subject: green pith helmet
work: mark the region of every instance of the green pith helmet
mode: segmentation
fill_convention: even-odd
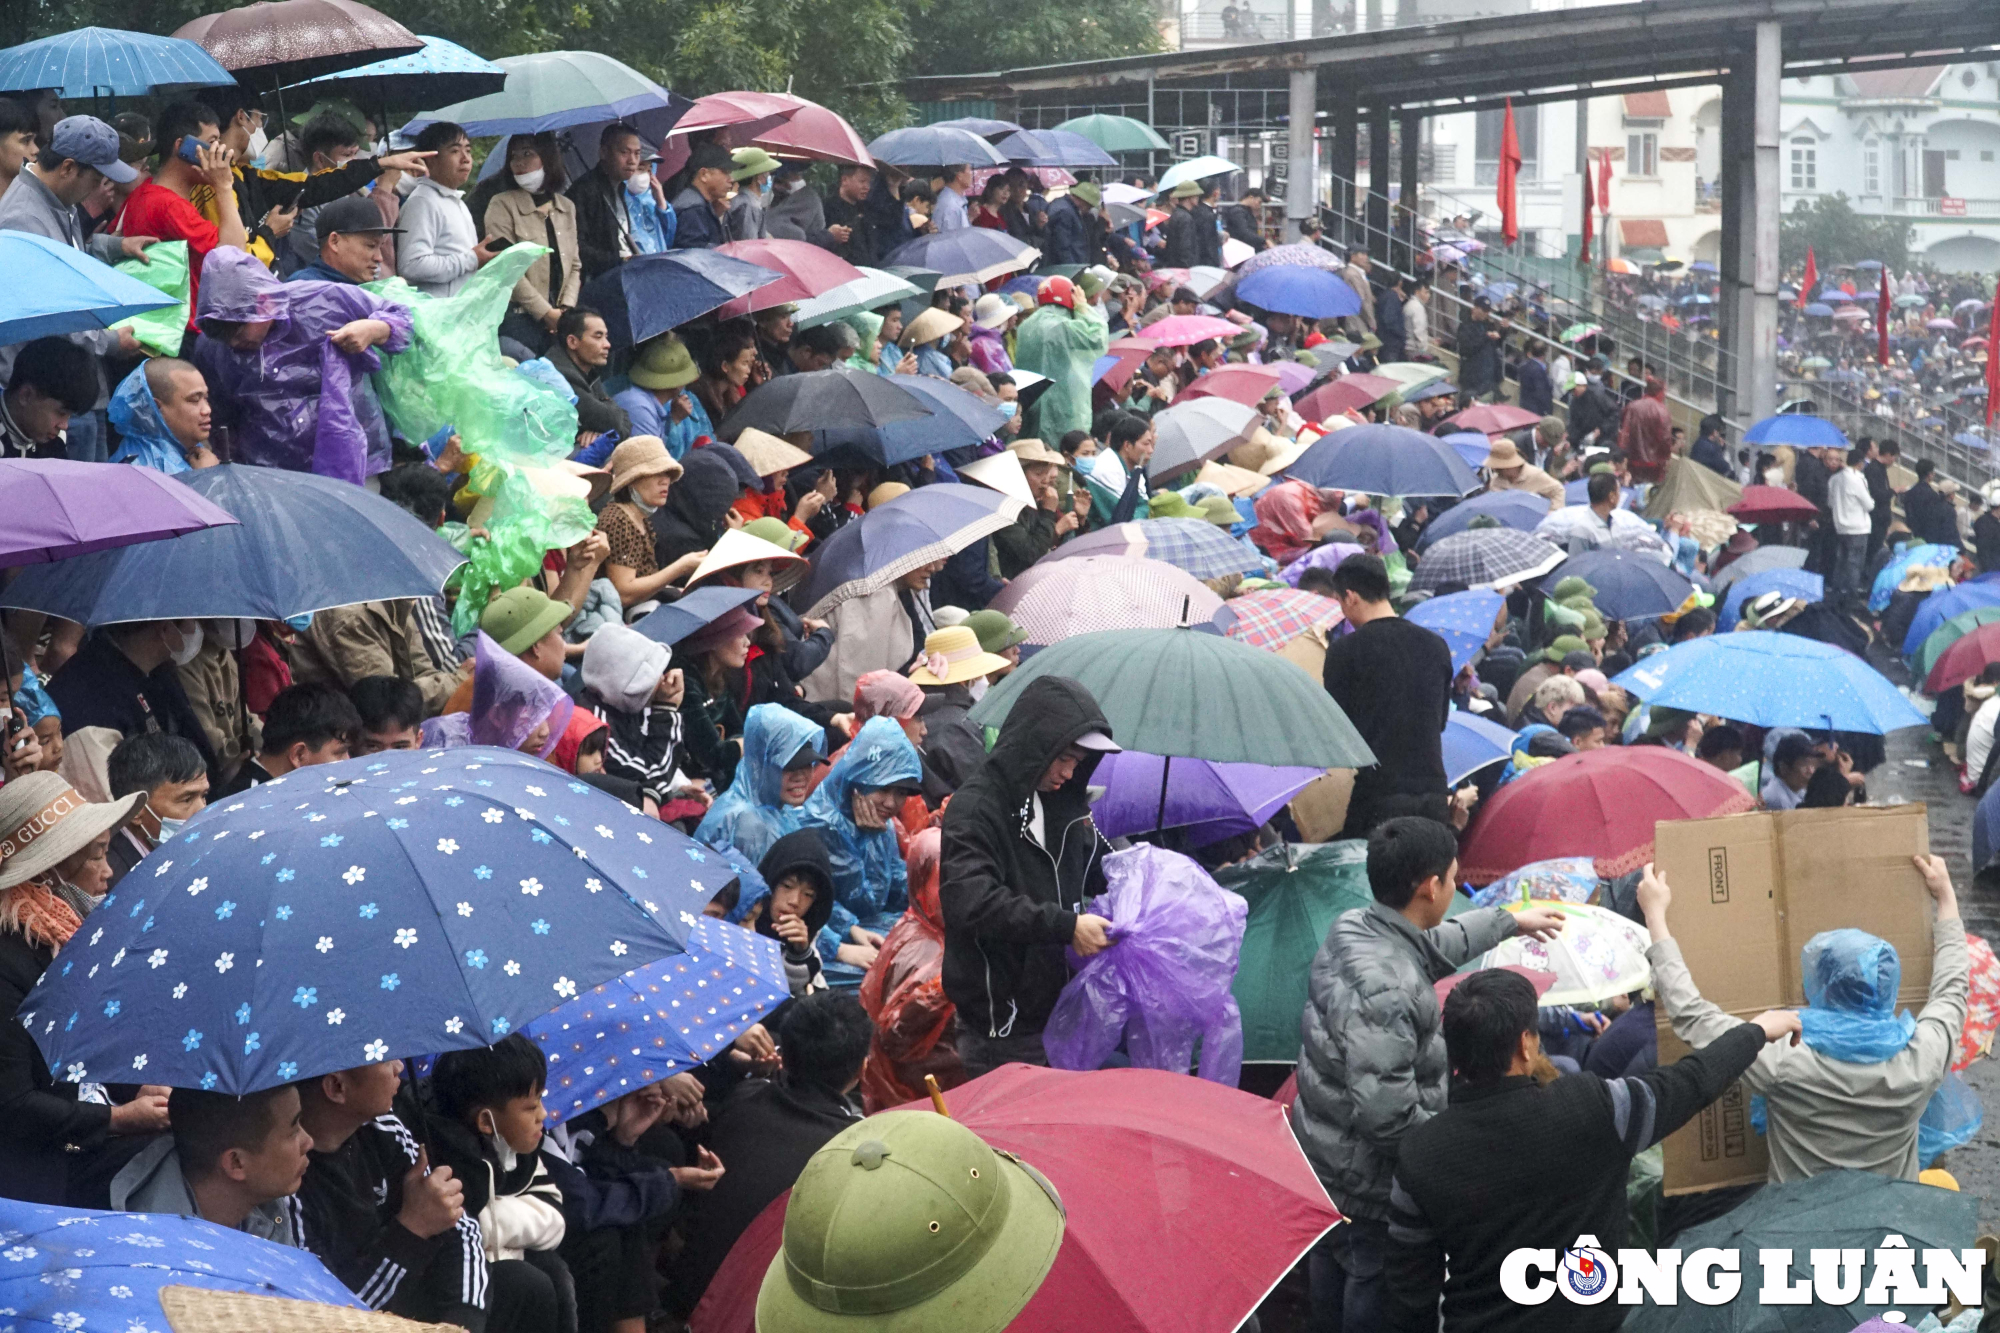
[[[758,1298],[756,1324],[759,1333],[827,1333],[832,1330],[866,1330],[870,1333],[999,1333],[1018,1315],[1046,1277],[1063,1239],[1065,1219],[1055,1188],[1031,1167],[993,1149],[963,1125],[930,1111],[898,1111],[876,1114],[844,1131],[815,1153],[800,1176],[786,1208],[783,1247],[768,1269]]]

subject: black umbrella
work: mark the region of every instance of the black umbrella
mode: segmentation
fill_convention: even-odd
[[[753,427],[775,435],[847,427],[877,428],[895,422],[913,420],[931,415],[931,409],[912,394],[883,377],[842,365],[826,370],[782,375],[753,390],[720,425],[717,434],[725,442],[733,442],[743,430]]]
[[[603,313],[613,346],[621,348],[639,344],[784,276],[776,271],[707,249],[686,249],[636,256],[592,280],[581,292],[581,303]]]

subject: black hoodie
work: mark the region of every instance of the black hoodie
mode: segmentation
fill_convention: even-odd
[[[683,475],[672,482],[666,501],[651,517],[657,562],[662,569],[685,554],[711,548],[727,528],[726,513],[743,492],[734,469],[726,458],[705,448],[691,449],[682,460]]]
[[[757,869],[767,885],[774,886],[788,874],[803,873],[812,876],[819,888],[803,919],[809,935],[803,951],[781,940],[791,993],[795,997],[823,987],[820,979],[821,965],[814,942],[831,917],[835,896],[831,860],[819,829],[807,828],[788,833],[772,844]],[[767,898],[756,910],[754,929],[768,938],[779,939],[771,921]]]
[[[1029,682],[1016,700],[984,765],[960,789],[944,810],[941,895],[945,925],[944,986],[966,1028],[995,1038],[1040,1032],[1070,972],[1064,954],[1087,899],[1103,891],[1102,856],[1110,850],[1090,818],[1086,789],[1095,759],[1080,763],[1068,784],[1042,795],[1046,848],[1030,836],[1033,800],[1040,777],[1081,735],[1111,730],[1090,692],[1071,678],[1045,676]]]

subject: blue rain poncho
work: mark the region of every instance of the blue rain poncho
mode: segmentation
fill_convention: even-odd
[[[128,463],[151,468],[171,475],[191,470],[184,449],[164,421],[142,364],[124,379],[113,394],[108,405],[108,418],[121,435],[121,446],[108,460],[114,463]]]
[[[760,704],[747,711],[742,737],[743,752],[732,784],[709,809],[695,833],[698,840],[718,848],[732,848],[752,864],[759,864],[777,839],[799,828],[805,817],[805,806],[785,806],[780,795],[784,768],[802,748],[808,748],[824,759],[824,730],[819,725],[780,704]]]
[[[802,826],[821,829],[833,867],[836,898],[832,919],[819,935],[819,948],[832,980],[837,951],[855,925],[885,934],[907,907],[907,871],[893,828],[861,829],[852,817],[853,792],[895,786],[915,789],[922,784],[922,760],[896,719],[877,717],[867,721],[804,807]],[[859,980],[859,970],[839,964],[851,979]]]

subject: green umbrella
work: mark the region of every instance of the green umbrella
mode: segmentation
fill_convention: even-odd
[[[1409,362],[1389,362],[1377,366],[1370,373],[1391,379],[1402,385],[1405,391],[1448,377],[1449,371],[1441,365]]]
[[[1827,358],[1815,356],[1802,360],[1799,364],[1801,369],[1818,370],[1830,368],[1832,364]]]
[[[1366,874],[1366,841],[1348,840],[1316,846],[1285,844],[1215,874],[1217,883],[1247,899],[1249,912],[1233,991],[1242,1014],[1245,1062],[1294,1064],[1300,1049],[1300,1018],[1308,999],[1310,964],[1337,917],[1373,901]],[[1473,909],[1467,897],[1454,894],[1447,917]]]
[[[1170,144],[1147,124],[1132,118],[1109,114],[1092,114],[1064,121],[1052,128],[1078,134],[1110,153],[1169,150]]]
[[[1563,330],[1559,337],[1560,341],[1570,343],[1576,342],[1585,337],[1602,333],[1601,325],[1586,322],[1574,324]]]
[[[1922,642],[1912,662],[1913,679],[1920,684],[1928,678],[1939,657],[1957,640],[1981,625],[2000,619],[2000,605],[1974,608],[1954,616],[1940,625]]]
[[[1230,638],[1193,629],[1105,630],[1071,637],[1038,652],[986,694],[967,716],[975,726],[999,726],[1028,681],[1047,674],[1074,678],[1093,694],[1121,746],[1153,754],[1265,765],[1356,768],[1376,763],[1374,754],[1318,681],[1289,661]]]
[[[1890,1234],[1901,1236],[1917,1258],[1922,1277],[1921,1251],[1928,1249],[1959,1251],[1973,1246],[1978,1228],[1978,1199],[1968,1194],[1845,1168],[1789,1183],[1767,1185],[1726,1215],[1681,1232],[1674,1243],[1684,1255],[1709,1247],[1740,1253],[1742,1284],[1739,1295],[1726,1306],[1702,1306],[1683,1297],[1671,1308],[1650,1302],[1632,1311],[1624,1325],[1627,1333],[1750,1333],[1766,1330],[1847,1331],[1890,1308],[1902,1309],[1914,1326],[1922,1311],[1908,1306],[1869,1306],[1858,1300],[1849,1306],[1760,1306],[1757,1294],[1765,1282],[1757,1251],[1766,1247],[1792,1250],[1787,1286],[1813,1282],[1812,1249],[1863,1249],[1867,1281],[1875,1278],[1874,1252]]]

